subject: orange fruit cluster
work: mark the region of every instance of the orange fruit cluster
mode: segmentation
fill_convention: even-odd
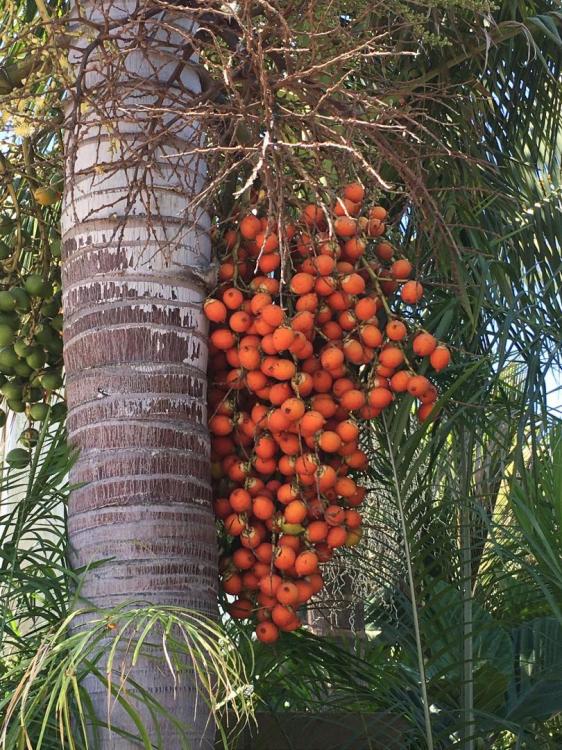
[[[423,285],[411,278],[413,267],[406,258],[395,258],[393,247],[381,238],[385,231],[386,210],[379,205],[363,211],[364,188],[356,182],[345,187],[329,218],[318,205],[306,205],[297,222],[284,226],[285,253],[280,252],[280,239],[267,220],[250,212],[224,233],[218,292],[203,306],[211,325],[209,363],[209,427],[212,439],[214,508],[229,549],[220,562],[222,589],[235,600],[228,606],[232,618],[255,618],[257,639],[272,644],[282,631],[291,631],[302,625],[297,612],[323,585],[320,569],[339,547],[356,545],[361,537],[362,516],[358,509],[367,493],[355,476],[367,467],[367,456],[359,447],[359,421],[375,418],[403,393],[419,398],[418,416],[422,421],[430,416],[438,394],[429,378],[414,371],[415,358],[428,358],[433,370],[440,371],[451,361],[449,351],[428,332],[410,330],[404,319],[392,313],[390,304],[417,305],[423,294]]]

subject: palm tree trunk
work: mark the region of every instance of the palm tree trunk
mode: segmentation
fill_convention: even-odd
[[[206,403],[207,340],[202,304],[206,291],[191,269],[205,267],[211,257],[208,214],[187,209],[205,179],[203,162],[187,152],[200,143],[199,126],[189,120],[190,99],[201,90],[198,76],[181,62],[192,54],[187,42],[194,27],[184,12],[154,14],[154,3],[127,0],[81,3],[79,9],[88,26],[77,20],[73,30],[83,32],[69,58],[79,80],[67,107],[66,179],[63,214],[64,357],[67,381],[69,441],[80,452],[70,482],[84,484],[70,495],[68,525],[73,567],[79,569],[101,560],[108,561],[85,574],[79,595],[101,609],[133,600],[191,608],[214,617],[216,608],[217,554],[211,499]],[[210,747],[212,734],[204,701],[197,701],[196,681],[184,678],[176,688],[163,658],[143,661],[131,676],[178,719],[192,726],[190,747]],[[107,697],[102,684],[88,683],[94,707],[103,720],[107,715]],[[136,743],[105,733],[101,748],[139,747]],[[182,747],[169,724],[163,728],[162,747]],[[101,42],[98,32],[114,38]]]

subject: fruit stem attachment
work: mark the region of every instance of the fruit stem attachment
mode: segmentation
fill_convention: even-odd
[[[380,296],[381,302],[386,312],[390,319],[392,319],[395,317],[391,311],[385,296],[380,285],[378,277],[364,257],[361,257],[360,260],[361,265],[365,268],[371,277],[376,290],[378,295]]]

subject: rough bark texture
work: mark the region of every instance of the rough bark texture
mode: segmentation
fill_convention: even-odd
[[[108,57],[107,46],[87,48],[96,32],[91,27],[71,55],[71,63],[80,74],[79,95],[68,104],[67,178],[63,214],[64,355],[67,379],[69,441],[80,452],[70,480],[84,485],[71,494],[68,523],[73,565],[76,569],[107,558],[108,562],[86,573],[80,595],[103,609],[131,600],[192,608],[212,616],[216,608],[217,553],[211,505],[206,404],[206,325],[201,311],[205,291],[188,269],[206,266],[210,253],[208,215],[186,212],[189,200],[205,181],[203,165],[186,153],[198,138],[197,127],[172,116],[189,106],[189,96],[200,90],[198,78],[189,70],[181,71],[182,93],[169,82],[178,69],[178,51],[191,31],[187,18],[160,13],[156,22],[138,23],[134,18],[152,7],[125,0],[80,4],[80,12],[90,20],[113,23],[115,66]],[[176,689],[163,658],[142,661],[131,675],[178,719],[190,725],[190,747],[212,747],[207,710],[200,698],[196,708],[196,685],[188,670]],[[104,687],[92,679],[88,684],[99,717],[107,718],[107,699]],[[102,737],[102,747],[123,749],[139,745],[107,732]],[[183,747],[169,724],[161,727],[163,748]],[[111,720],[118,725],[124,716],[116,709]],[[76,31],[86,28],[77,21]]]

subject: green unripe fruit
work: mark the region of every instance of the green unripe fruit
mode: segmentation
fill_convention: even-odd
[[[15,221],[5,214],[1,214],[0,217],[0,236],[4,236],[8,235],[12,231],[15,226]]]
[[[7,420],[7,416],[5,411],[1,409],[0,410],[0,428],[5,426]]]
[[[22,312],[26,312],[30,311],[31,307],[31,301],[29,296],[27,292],[21,287],[15,287],[9,291],[11,295],[16,301],[16,309]]]
[[[60,299],[55,297],[51,300],[47,301],[42,304],[40,310],[42,314],[46,317],[51,317],[56,316],[60,309]]]
[[[10,467],[18,469],[22,469],[28,466],[30,462],[31,458],[30,452],[22,448],[15,448],[9,452],[6,456],[6,462]]]
[[[58,332],[62,332],[63,328],[63,316],[61,315],[57,315],[51,320],[50,324],[53,329]]]
[[[25,360],[20,360],[13,366],[14,373],[18,376],[23,378],[27,378],[33,373],[33,368],[30,367]]]
[[[52,297],[54,291],[52,283],[47,281],[44,286],[44,292],[42,296],[44,299],[48,299]]]
[[[20,326],[21,322],[18,313],[15,311],[0,311],[0,323],[5,324],[17,331]]]
[[[5,242],[1,241],[0,242],[0,260],[4,260],[8,258],[10,256],[11,252],[11,248]]]
[[[51,354],[58,355],[62,354],[63,348],[63,343],[62,338],[58,337],[47,342],[46,348]]]
[[[16,306],[16,301],[8,291],[0,291],[0,310],[2,311],[9,312],[14,310]]]
[[[41,378],[41,383],[43,387],[47,390],[55,390],[61,387],[63,383],[62,375],[55,371],[51,371],[44,374]]]
[[[61,421],[65,419],[67,414],[67,407],[65,402],[61,401],[54,404],[51,408],[51,422],[57,422]]]
[[[19,442],[23,445],[28,448],[34,447],[37,443],[39,438],[39,433],[36,429],[32,428],[28,428],[22,432],[19,438]]]
[[[35,403],[30,407],[29,412],[30,417],[34,421],[43,421],[47,416],[49,412],[49,408],[48,404],[42,403]]]
[[[5,347],[12,343],[15,337],[15,331],[11,327],[6,324],[0,324],[0,347]]]
[[[19,359],[15,352],[13,348],[9,347],[0,350],[0,371],[5,372],[9,372],[13,371],[14,366],[18,363]]]
[[[52,329],[47,325],[39,325],[35,331],[34,337],[36,341],[40,344],[45,345],[49,342],[53,340],[56,335]]]
[[[55,258],[60,258],[61,256],[61,241],[62,240],[59,239],[51,241],[50,248],[51,256]]]
[[[1,386],[0,390],[7,400],[22,400],[22,388],[21,384],[16,383],[12,381],[8,381]]]
[[[21,413],[25,412],[26,407],[24,402],[17,400],[13,400],[9,399],[11,400],[7,400],[7,405],[13,412],[17,413]]]
[[[26,394],[26,399],[27,403],[33,403],[37,402],[42,401],[44,393],[43,388],[39,387],[29,387]]]
[[[18,357],[24,358],[28,356],[33,351],[33,347],[22,339],[19,339],[14,343],[13,347]]]
[[[25,289],[30,296],[45,297],[46,284],[45,283],[42,276],[38,274],[32,274],[27,277],[25,284]]]
[[[26,363],[32,370],[36,370],[40,369],[44,366],[46,361],[46,357],[45,353],[42,348],[38,347],[33,347],[32,351],[26,356]]]

